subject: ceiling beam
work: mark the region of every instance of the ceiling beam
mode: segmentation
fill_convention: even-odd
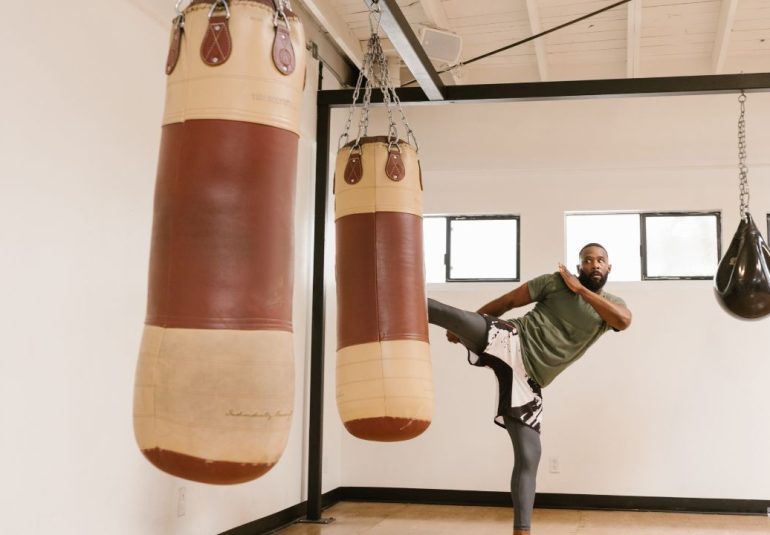
[[[439,101],[444,99],[443,92],[445,87],[439,76],[395,0],[378,0],[381,11],[380,25],[429,100]],[[372,6],[373,0],[364,0],[368,7]]]
[[[770,73],[749,73],[696,76],[595,80],[561,81],[503,84],[459,85],[445,87],[446,100],[430,105],[470,102],[500,102],[554,100],[569,98],[599,98],[611,96],[640,96],[685,95],[727,93],[733,94],[741,90],[752,92],[770,92]],[[319,92],[318,105],[336,108],[349,106],[352,99],[353,90],[325,90]],[[399,88],[397,91],[402,104],[424,104],[429,102],[420,88]],[[382,100],[380,93],[372,93],[372,104],[380,104]]]
[[[545,43],[544,38],[538,38],[533,41],[536,57],[540,81],[548,81],[549,77],[547,53],[545,49]],[[532,35],[537,35],[542,31],[537,0],[526,0],[527,11]]]
[[[640,76],[640,49],[641,33],[642,11],[642,0],[632,0],[628,3],[627,10],[627,78],[635,78]]]
[[[714,74],[720,74],[723,72],[732,29],[738,4],[738,0],[723,0],[712,55],[712,67]]]
[[[358,69],[362,68],[364,53],[360,43],[349,30],[348,26],[336,10],[330,0],[295,0],[303,5],[306,9],[330,35],[332,39],[342,51]]]

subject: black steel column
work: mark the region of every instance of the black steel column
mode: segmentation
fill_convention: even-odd
[[[325,309],[324,268],[327,194],[328,184],[330,110],[328,106],[319,104],[317,108],[315,209],[312,308],[309,418],[308,483],[307,521],[321,521],[322,497],[323,411],[324,391],[324,349]]]

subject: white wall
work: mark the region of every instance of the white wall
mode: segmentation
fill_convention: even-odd
[[[0,31],[6,46],[4,75],[0,90],[3,109],[0,125],[0,235],[2,298],[0,309],[3,343],[0,353],[0,456],[3,460],[0,533],[26,534],[212,535],[303,502],[305,360],[308,354],[313,181],[314,177],[316,64],[311,61],[305,97],[298,173],[295,294],[296,413],[285,455],[270,473],[250,484],[219,487],[186,482],[158,471],[143,458],[135,444],[131,425],[134,373],[145,310],[152,203],[165,87],[164,68],[170,27],[136,1],[66,3],[46,0],[24,5]],[[186,516],[177,517],[177,491],[186,488]]]
[[[770,406],[769,319],[745,323],[727,316],[714,301],[711,281],[610,282],[607,289],[625,298],[635,317],[629,331],[607,334],[583,358],[544,390],[543,462],[538,478],[539,492],[743,499],[770,499],[770,429],[766,424]],[[425,214],[515,213],[521,216],[522,281],[552,270],[564,259],[564,212],[568,210],[722,210],[723,251],[738,224],[737,140],[737,94],[408,107],[407,116],[420,142],[425,190]],[[380,444],[358,440],[341,431],[337,421],[326,428],[340,430],[342,485],[508,491],[512,453],[506,432],[492,423],[496,384],[490,371],[467,366],[463,349],[445,342],[443,330],[430,326],[436,406],[432,425],[423,435],[407,443]],[[770,139],[770,94],[749,94],[747,109],[751,207],[762,233],[770,206],[770,157],[765,149]],[[508,284],[429,285],[429,296],[471,310],[512,288]],[[343,111],[336,111],[332,139],[341,132]],[[548,458],[559,458],[560,474],[549,473]],[[330,309],[328,337],[334,337],[335,311]],[[327,383],[327,403],[334,405],[334,389]],[[326,357],[333,367],[333,350]]]

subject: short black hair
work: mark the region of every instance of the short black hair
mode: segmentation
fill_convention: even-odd
[[[600,244],[595,242],[592,242],[585,245],[580,249],[579,254],[579,258],[582,259],[582,257],[584,250],[590,247],[597,247],[602,249],[608,257],[608,253],[607,250],[604,246]]]

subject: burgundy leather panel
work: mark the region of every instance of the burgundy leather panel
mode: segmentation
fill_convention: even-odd
[[[354,436],[361,439],[383,442],[391,442],[409,440],[423,433],[429,426],[431,422],[422,420],[413,420],[405,418],[385,417],[375,417],[355,420],[344,422],[346,429]]]
[[[336,220],[336,270],[338,319],[337,326],[337,349],[360,343],[372,342],[379,339],[379,329],[377,319],[377,293],[376,258],[374,232],[375,213],[353,214]]]
[[[338,318],[338,349],[358,344],[395,340],[414,340],[428,342],[428,330],[423,265],[422,218],[416,215],[398,212],[376,212],[342,217],[336,221]]]
[[[260,463],[258,464],[208,460],[158,448],[141,450],[145,457],[156,467],[169,474],[189,480],[210,484],[236,484],[250,481],[259,477],[271,469],[275,464]]]
[[[158,171],[150,262],[147,323],[163,327],[215,329],[292,330],[291,318],[293,291],[293,213],[298,135],[281,129],[245,122],[218,120],[192,120],[163,126]]]

